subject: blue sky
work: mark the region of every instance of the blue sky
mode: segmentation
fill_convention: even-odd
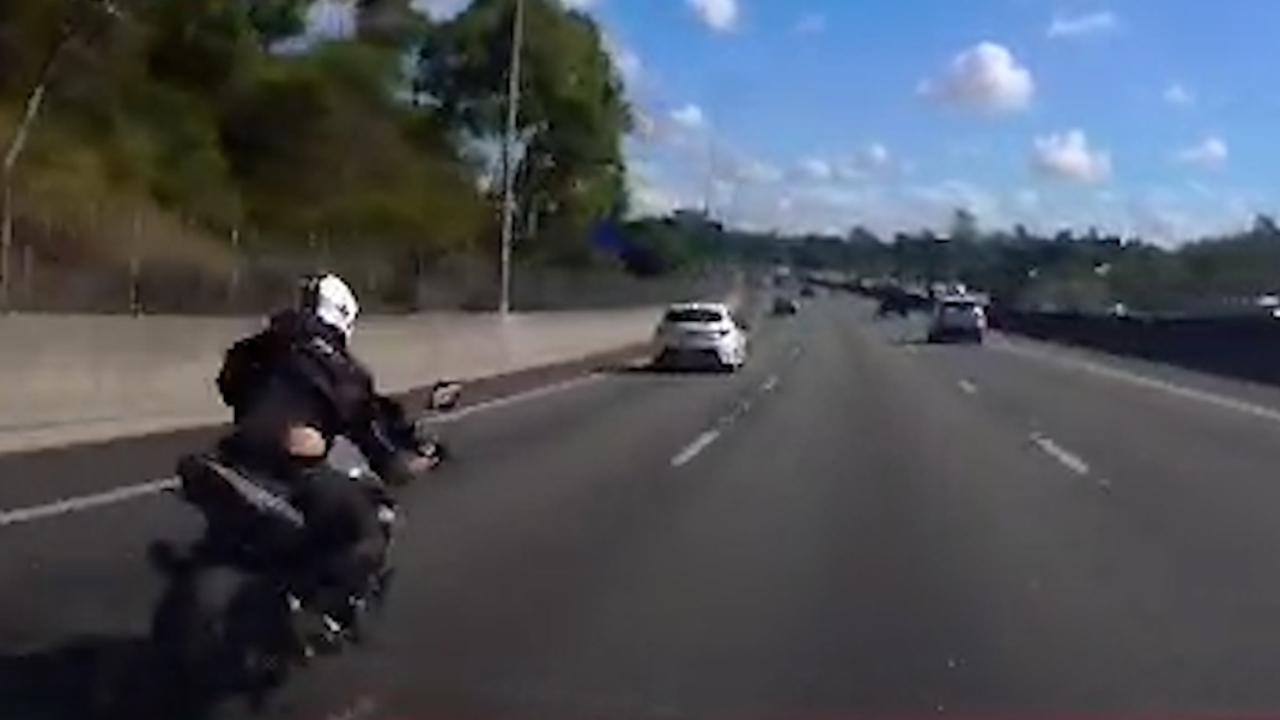
[[[1280,144],[1273,140],[1280,111],[1280,84],[1275,83],[1274,34],[1280,26],[1280,3],[1269,0],[1105,0],[565,0],[598,18],[608,34],[642,123],[629,144],[636,206],[655,211],[710,201],[716,215],[734,224],[791,230],[840,230],[861,222],[881,231],[944,223],[954,206],[968,206],[989,226],[1020,222],[1046,229],[1095,225],[1170,242],[1245,224],[1253,213],[1276,208]],[[434,10],[454,10],[466,0],[418,0]]]

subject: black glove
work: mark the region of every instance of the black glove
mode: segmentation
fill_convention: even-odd
[[[432,469],[436,463],[432,457],[421,453],[407,450],[399,450],[388,457],[379,470],[379,474],[390,487],[403,487],[419,479]]]

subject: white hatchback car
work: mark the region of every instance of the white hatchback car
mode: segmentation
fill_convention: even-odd
[[[658,353],[655,363],[660,366],[681,365],[712,366],[730,371],[740,369],[746,362],[748,341],[745,332],[728,307],[722,303],[686,303],[669,306],[655,333]]]

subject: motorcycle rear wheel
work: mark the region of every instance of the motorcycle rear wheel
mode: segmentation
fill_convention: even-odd
[[[157,608],[152,621],[152,640],[178,683],[189,692],[216,693],[279,685],[285,671],[284,652],[289,641],[283,623],[283,608],[273,607],[273,600],[253,575],[231,567],[211,566],[190,569],[183,577],[175,578]]]

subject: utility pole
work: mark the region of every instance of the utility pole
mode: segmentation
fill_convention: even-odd
[[[717,165],[717,158],[714,142],[708,134],[707,141],[706,171],[704,179],[704,196],[703,211],[704,219],[708,222],[712,221],[715,203],[714,197],[715,193]]]
[[[516,0],[512,30],[512,52],[510,62],[506,126],[502,152],[503,196],[500,257],[500,293],[498,310],[504,317],[511,312],[511,266],[516,207],[514,161],[513,157],[517,131],[521,86],[521,68],[524,37],[524,20],[525,0]]]

